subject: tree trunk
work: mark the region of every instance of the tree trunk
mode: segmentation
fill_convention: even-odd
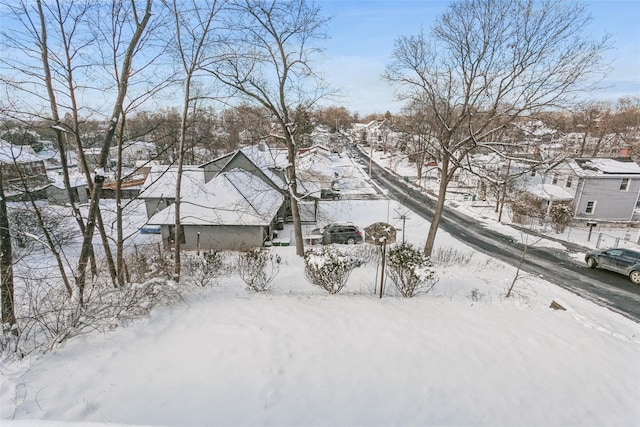
[[[125,284],[124,246],[123,225],[122,219],[123,217],[123,213],[121,197],[121,191],[123,179],[122,174],[122,146],[125,127],[126,117],[123,115],[120,125],[120,141],[117,153],[116,178],[116,189],[115,193],[116,213],[116,231],[117,235],[116,242],[116,262],[115,271],[117,274],[114,284],[118,287],[122,288]]]
[[[2,169],[3,167],[0,163],[0,272],[1,316],[2,326],[6,325],[9,328],[17,335],[18,330],[14,326],[16,323],[14,297],[13,262],[10,227],[3,185]]]
[[[291,210],[294,228],[294,235],[296,247],[296,255],[300,256],[304,256],[304,244],[301,223],[300,211],[298,204],[298,198],[296,164],[296,156],[297,152],[294,138],[290,130],[285,117],[285,119],[282,124],[288,150],[288,158],[289,166],[287,170],[289,182],[289,189],[291,200]]]
[[[433,217],[430,225],[427,238],[424,249],[424,254],[427,256],[431,256],[433,249],[435,241],[436,234],[438,230],[444,207],[446,194],[447,190],[447,180],[446,176],[441,179],[441,182],[439,188],[438,199],[437,199]]]
[[[448,155],[444,154],[442,161],[441,177],[440,181],[439,190],[433,217],[430,226],[424,249],[424,254],[427,256],[431,256],[433,249],[436,235],[440,222],[444,208],[445,201],[449,180],[455,170],[448,171],[450,163]]]
[[[183,170],[186,134],[187,128],[187,121],[189,112],[190,98],[191,73],[189,71],[186,78],[184,98],[183,101],[183,108],[181,120],[179,142],[175,196],[174,211],[174,234],[175,238],[174,251],[175,253],[173,278],[176,282],[180,282],[181,268],[181,236],[180,232],[181,226],[181,204],[180,200],[181,196],[181,185]]]

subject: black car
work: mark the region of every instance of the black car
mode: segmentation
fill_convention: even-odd
[[[325,244],[337,243],[344,244],[354,244],[363,242],[363,237],[362,233],[358,227],[351,223],[333,223],[327,225],[321,229],[314,230],[313,233],[322,235],[322,243]]]
[[[586,265],[590,268],[601,268],[616,272],[627,276],[635,284],[640,284],[640,250],[621,248],[611,248],[602,250],[595,250],[588,252],[585,256]]]

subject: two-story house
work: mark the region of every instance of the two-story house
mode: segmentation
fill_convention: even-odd
[[[640,166],[628,156],[617,158],[578,158],[568,159],[549,169],[544,176],[544,184],[560,187],[572,197],[570,204],[574,207],[574,217],[578,219],[613,221],[628,221],[632,220],[640,192]]]

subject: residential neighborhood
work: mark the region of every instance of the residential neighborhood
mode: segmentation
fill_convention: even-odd
[[[383,426],[640,426],[640,49],[638,37],[640,2],[544,0],[358,1],[301,0],[95,1],[0,2],[0,403],[1,427],[48,426],[316,426],[320,427]]]

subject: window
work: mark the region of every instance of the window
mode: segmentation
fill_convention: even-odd
[[[620,183],[619,190],[622,191],[627,191],[629,187],[629,178],[622,178]]]
[[[552,180],[552,184],[555,185],[558,183],[558,177],[557,173],[554,173],[553,176]]]
[[[572,184],[572,176],[568,176],[565,183],[565,187],[567,188],[571,188]]]
[[[533,177],[537,176],[536,175],[536,171],[535,170],[531,170],[530,176]]]
[[[585,214],[593,214],[595,209],[596,202],[594,201],[588,201],[586,205]]]

